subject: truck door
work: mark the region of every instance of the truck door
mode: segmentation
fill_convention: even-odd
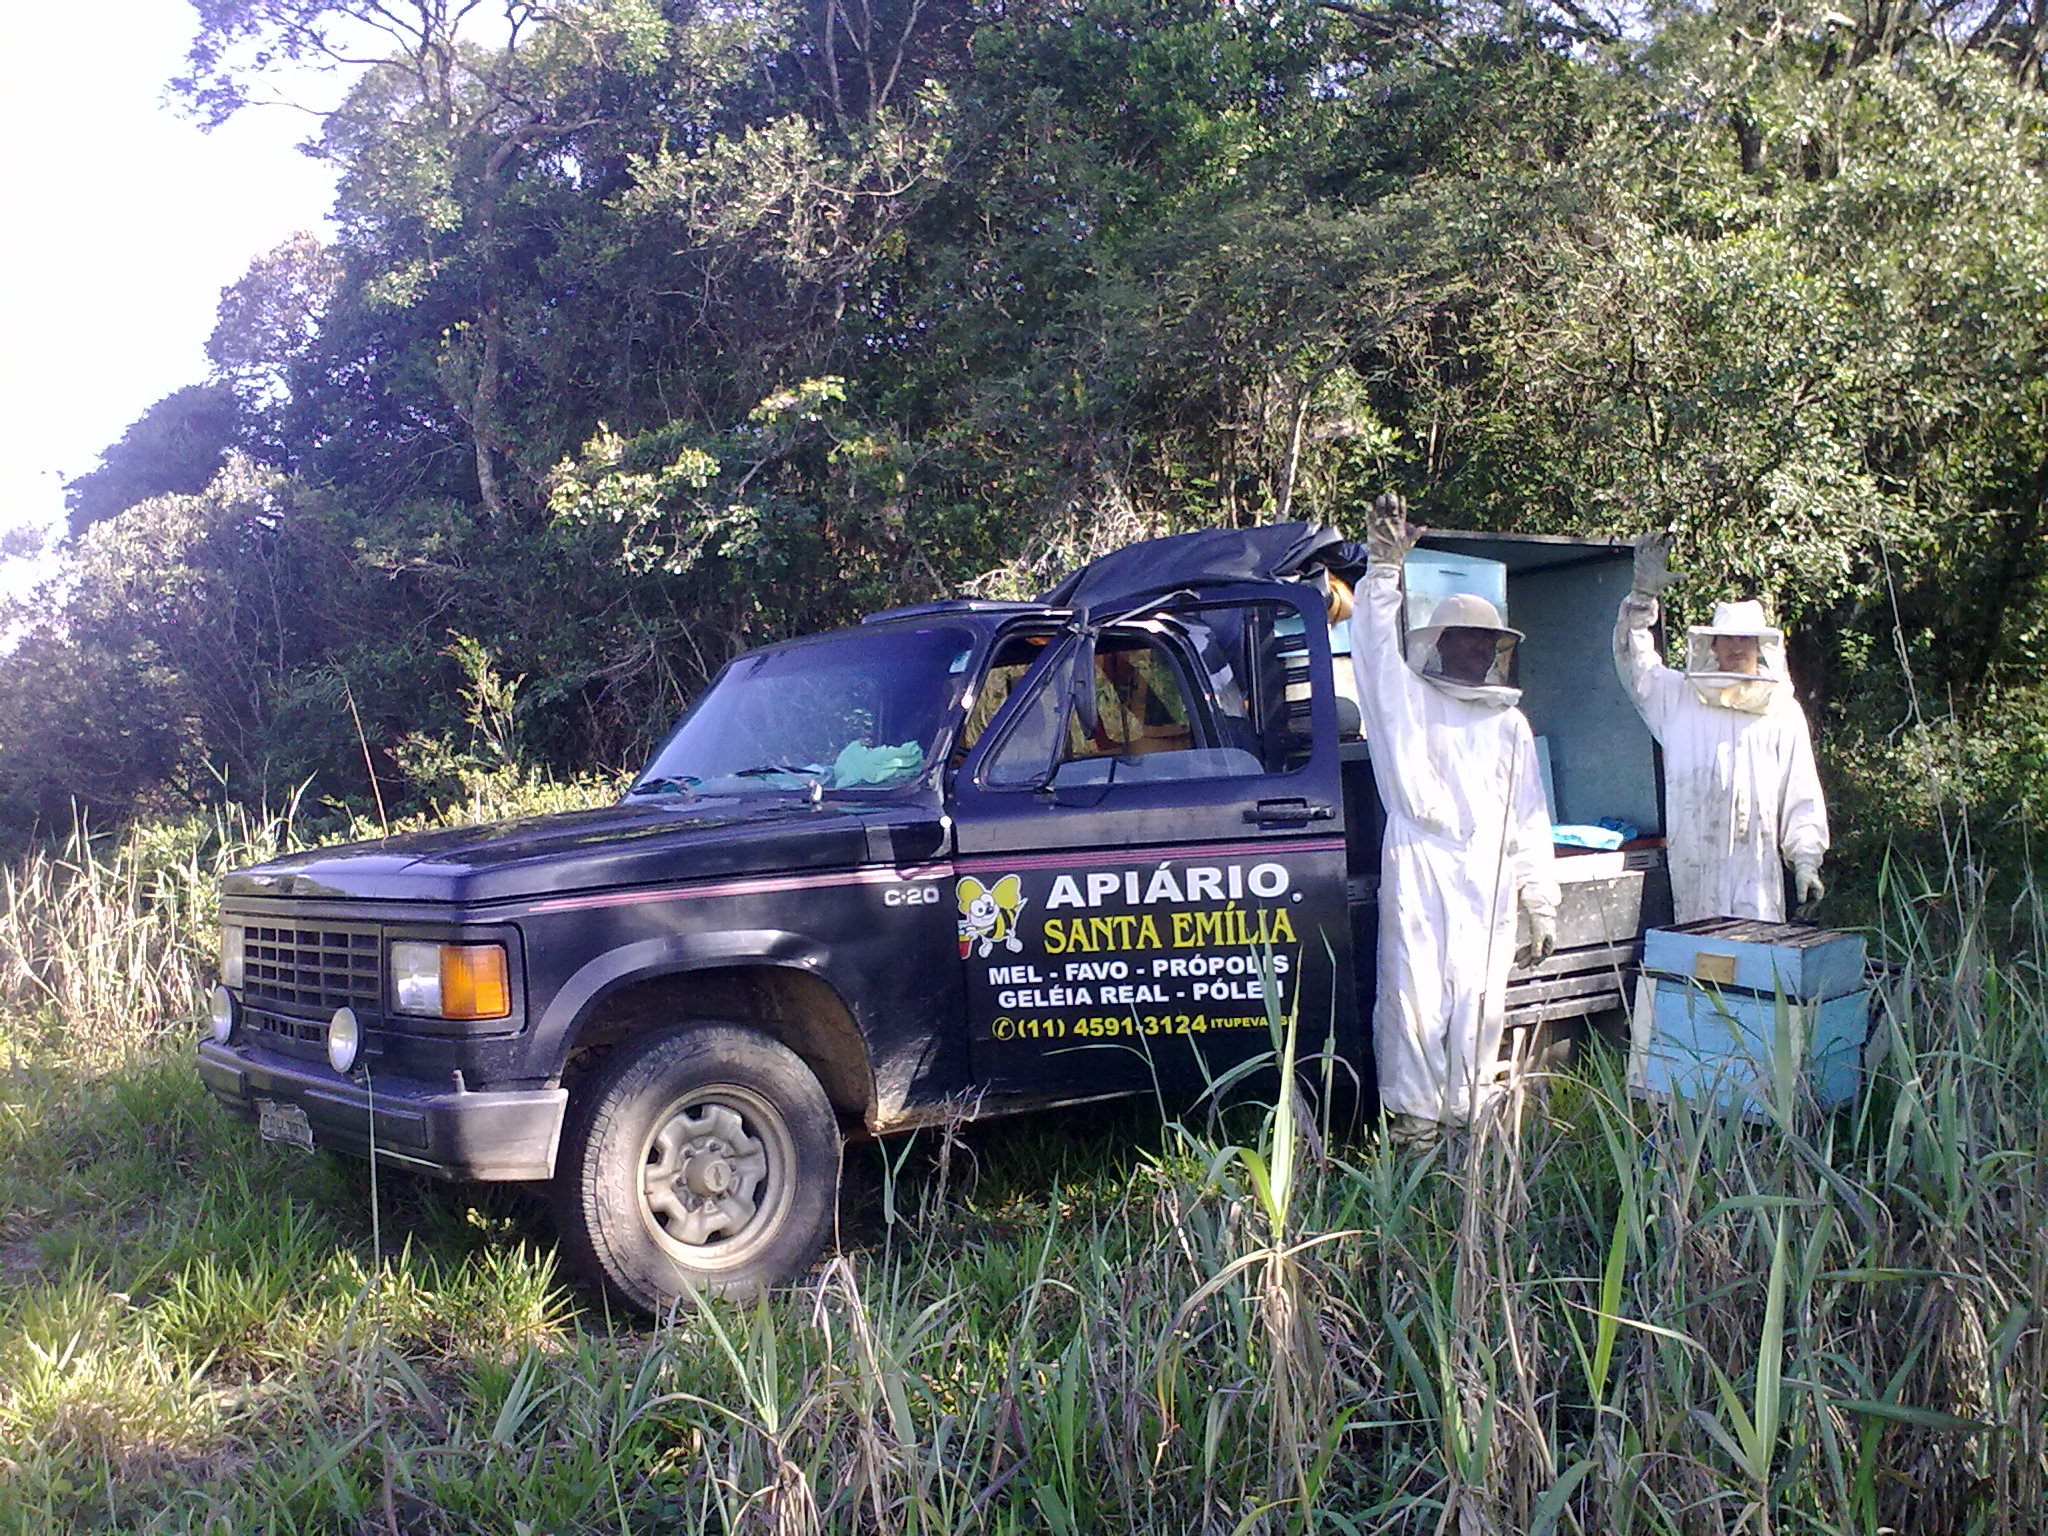
[[[1050,644],[961,763],[952,786],[960,963],[965,967],[972,1069],[983,1092],[1067,1097],[1154,1089],[1179,1097],[1274,1045],[1273,1018],[1298,1017],[1301,1057],[1332,1048],[1358,1061],[1345,890],[1344,826],[1327,627],[1315,594],[1265,585],[1220,589],[1106,623],[1078,624]]]

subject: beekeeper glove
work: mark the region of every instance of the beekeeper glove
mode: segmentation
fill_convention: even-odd
[[[1639,537],[1634,543],[1634,570],[1631,596],[1654,599],[1678,579],[1669,567],[1670,535],[1662,532],[1652,532]]]
[[[1390,492],[1379,495],[1368,515],[1367,546],[1370,563],[1376,566],[1399,566],[1424,531],[1408,522],[1406,501],[1399,494]]]
[[[1796,904],[1803,908],[1818,902],[1825,895],[1825,886],[1819,871],[1819,865],[1814,862],[1802,862],[1794,865],[1794,883]]]
[[[1523,916],[1527,926],[1528,940],[1514,955],[1515,966],[1525,968],[1539,965],[1552,956],[1556,949],[1558,933],[1555,913],[1546,907],[1537,907],[1525,901],[1522,908]]]

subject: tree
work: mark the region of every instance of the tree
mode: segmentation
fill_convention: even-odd
[[[341,652],[382,628],[368,573],[354,561],[321,496],[239,454],[200,493],[152,497],[90,526],[74,541],[67,570],[4,617],[15,644],[0,659],[0,794],[15,820],[68,828],[73,801],[109,822],[164,803],[204,804],[222,791],[252,800],[287,792],[319,768],[335,793],[362,786],[361,753],[345,723],[294,716],[293,698]]]
[[[1916,685],[1978,787],[2010,801],[2043,751],[2048,431],[2038,273],[2046,267],[2036,0],[1889,0],[1863,7],[1599,6],[1576,0],[1281,0],[1257,8],[1188,0],[820,0],[710,7],[674,1],[202,0],[186,96],[208,118],[262,95],[278,62],[328,61],[351,81],[312,145],[342,171],[332,247],[302,237],[260,259],[225,296],[210,355],[291,515],[231,537],[232,474],[190,508],[127,519],[121,582],[81,540],[91,601],[35,636],[55,682],[7,696],[40,733],[75,699],[128,700],[143,736],[109,755],[131,782],[188,782],[209,761],[244,788],[287,762],[390,762],[464,727],[455,699],[480,664],[521,681],[507,719],[523,748],[560,767],[629,760],[734,648],[941,592],[1031,593],[1100,549],[1152,532],[1304,515],[1344,522],[1392,480],[1447,526],[1622,532],[1672,525],[1695,576],[1678,607],[1762,587],[1795,622],[1796,665],[1842,774],[1878,785]],[[232,678],[259,573],[298,594],[264,668]]]
[[[229,450],[241,443],[248,426],[234,393],[222,384],[210,383],[185,386],[153,404],[115,442],[102,451],[97,467],[65,485],[69,529],[75,537],[87,528],[149,498],[169,494],[189,494],[203,489],[221,466]]]
[[[339,258],[312,233],[302,231],[253,261],[239,281],[223,290],[206,350],[217,380],[228,384],[251,415],[275,416],[290,405],[294,374],[306,362],[344,273]]]

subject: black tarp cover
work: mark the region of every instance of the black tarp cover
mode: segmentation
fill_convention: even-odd
[[[1317,565],[1345,566],[1343,535],[1329,526],[1293,521],[1248,529],[1211,529],[1151,539],[1110,552],[1078,569],[1042,595],[1041,601],[1053,606],[1088,609],[1116,600],[1134,600],[1180,588],[1287,579]]]

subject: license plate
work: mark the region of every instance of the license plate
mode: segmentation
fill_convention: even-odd
[[[260,1136],[267,1141],[282,1141],[310,1151],[314,1145],[313,1132],[305,1110],[297,1105],[258,1099]]]

